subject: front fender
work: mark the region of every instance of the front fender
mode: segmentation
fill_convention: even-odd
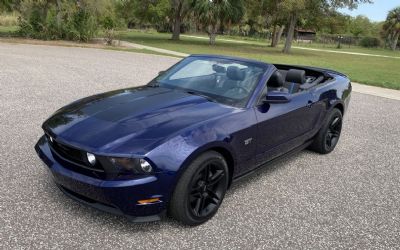
[[[188,132],[183,135],[179,135],[169,140],[156,148],[147,154],[146,157],[150,159],[161,171],[172,174],[176,174],[183,171],[192,161],[202,153],[213,148],[222,148],[234,156],[236,155],[233,147],[229,144],[230,140],[230,136],[225,134],[221,134],[217,131],[212,129],[207,129],[203,127],[190,132]],[[235,156],[232,160],[236,161]]]
[[[202,137],[198,137],[196,131],[182,135],[177,136],[173,138],[151,151],[145,157],[151,160],[151,162],[155,164],[157,168],[163,172],[170,185],[168,185],[168,190],[163,189],[166,194],[166,197],[171,197],[177,182],[183,173],[194,159],[204,152],[213,148],[222,148],[228,152],[233,156],[235,155],[234,151],[227,141],[230,137],[223,135],[219,135],[211,130],[210,130],[206,136]]]

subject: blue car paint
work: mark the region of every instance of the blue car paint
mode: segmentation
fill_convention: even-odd
[[[264,103],[262,94],[267,81],[276,68],[272,65],[250,60],[233,58],[265,67],[265,72],[245,107],[239,108],[211,102],[202,97],[191,95],[178,90],[145,86],[113,91],[81,99],[59,110],[43,123],[43,129],[57,141],[97,155],[145,158],[157,169],[153,176],[140,176],[131,180],[101,180],[71,171],[55,160],[49,148],[47,138],[43,136],[35,147],[40,157],[52,173],[56,183],[79,195],[112,207],[111,212],[137,217],[157,215],[165,211],[179,177],[191,161],[203,152],[213,149],[222,153],[228,158],[232,179],[239,177],[272,160],[306,143],[318,132],[328,112],[335,106],[345,111],[350,100],[351,86],[350,81],[344,75],[325,70],[333,78],[309,90],[291,95],[289,103]],[[159,196],[160,202],[155,204],[139,205],[136,201]],[[195,55],[206,57],[217,57],[208,55]],[[226,59],[230,57],[220,57]]]

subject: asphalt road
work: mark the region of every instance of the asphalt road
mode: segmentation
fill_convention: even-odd
[[[0,43],[0,150],[0,249],[17,248],[42,248],[109,249],[113,248],[212,249],[253,249],[290,248],[294,249],[347,248],[367,249],[374,248],[400,248],[400,101],[353,93],[350,111],[347,114],[341,140],[335,152],[324,156],[305,151],[283,162],[260,171],[236,184],[228,193],[217,215],[206,224],[192,228],[182,226],[170,219],[155,223],[132,224],[119,217],[106,214],[79,204],[63,195],[55,186],[33,149],[35,143],[42,134],[41,123],[58,108],[78,98],[100,92],[146,83],[159,71],[165,69],[178,59],[168,57],[93,49],[24,45],[15,45]]]

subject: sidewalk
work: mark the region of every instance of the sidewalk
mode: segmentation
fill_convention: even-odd
[[[141,49],[150,50],[156,52],[173,56],[182,57],[186,57],[190,55],[188,54],[182,53],[170,50],[163,49],[149,46],[143,45],[138,44],[124,41],[118,41],[117,44],[122,47],[128,48]]]
[[[387,89],[385,88],[378,87],[366,85],[361,84],[352,82],[353,90],[355,92],[382,97],[395,100],[399,100],[400,102],[400,90]]]

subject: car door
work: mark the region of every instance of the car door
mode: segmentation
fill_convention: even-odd
[[[262,164],[290,151],[303,144],[310,138],[314,125],[319,118],[319,113],[314,108],[314,102],[312,94],[307,91],[302,91],[302,92],[290,95],[290,100],[286,103],[267,103],[262,101],[255,107],[255,111],[258,124],[257,129],[257,141],[256,160],[258,164]]]

